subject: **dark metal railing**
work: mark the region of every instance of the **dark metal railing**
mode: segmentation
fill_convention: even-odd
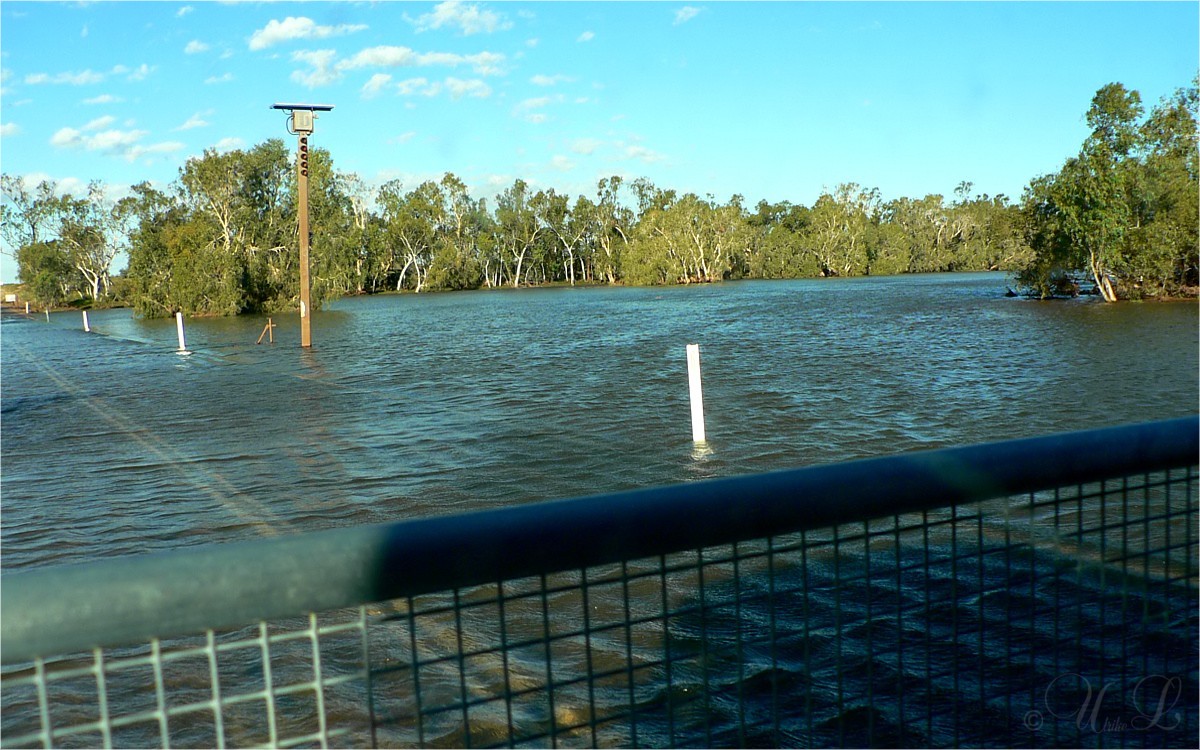
[[[1200,421],[1191,418],[898,456],[380,526],[354,528],[6,575],[2,579],[0,738],[5,746],[290,745],[472,746],[477,745],[1020,745],[1197,745],[1197,463]]]

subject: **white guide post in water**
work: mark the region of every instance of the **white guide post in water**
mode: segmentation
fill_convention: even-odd
[[[690,344],[686,346],[687,355],[693,441],[697,443],[706,442],[704,420],[699,348],[697,344]]]
[[[90,332],[89,320],[88,319],[88,314],[86,310],[82,311],[83,328],[85,332]]]
[[[184,325],[182,312],[176,312],[177,333],[178,341],[178,353],[188,353],[186,347],[185,342]]]

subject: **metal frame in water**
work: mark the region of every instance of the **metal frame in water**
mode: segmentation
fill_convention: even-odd
[[[1197,746],[1197,466],[1199,420],[1185,419],[943,450],[381,526],[355,528],[3,576],[1,738],[4,746],[790,746]]]

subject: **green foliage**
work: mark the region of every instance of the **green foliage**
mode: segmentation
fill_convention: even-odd
[[[1197,113],[1197,86],[1180,90],[1159,104],[1144,122],[1140,94],[1114,82],[1099,89],[1086,115],[1092,131],[1076,156],[1068,160],[1058,172],[1032,181],[1023,200],[1025,235],[1032,252],[1017,278],[1036,295],[1044,297],[1075,289],[1066,279],[1083,272],[1107,301],[1178,294],[1197,285],[1198,203],[1196,151]]]
[[[27,284],[35,284],[44,293],[43,301],[65,302],[73,298],[98,302],[110,295],[111,266],[127,235],[126,212],[108,198],[105,186],[97,181],[89,184],[87,198],[77,198],[68,194],[60,195],[57,184],[52,181],[42,181],[31,191],[20,178],[3,175],[0,179],[3,191],[2,222],[4,239],[14,248],[16,256],[29,247],[26,256],[39,260],[19,271],[21,279]],[[43,244],[54,243],[57,261],[49,262]],[[34,278],[49,273],[54,274],[53,278]],[[52,295],[48,292],[52,286],[59,290]]]
[[[328,151],[316,147],[309,153],[310,264],[314,307],[343,294],[395,289],[416,292],[550,283],[667,284],[705,283],[740,278],[787,278],[980,270],[1013,270],[1022,285],[1043,297],[1070,291],[1080,271],[1124,297],[1158,296],[1198,285],[1196,87],[1180,90],[1144,117],[1138,94],[1114,83],[1099,90],[1086,116],[1092,131],[1079,152],[1055,174],[1032,180],[1018,206],[1003,196],[974,195],[969,181],[957,185],[952,203],[939,195],[883,201],[878,190],[849,182],[821,194],[812,206],[762,201],[750,212],[739,195],[723,202],[616,176],[598,180],[595,195],[575,198],[516,180],[496,198],[494,209],[470,195],[463,180],[450,173],[410,188],[394,180],[372,190],[356,175],[338,172]],[[297,174],[290,148],[275,138],[247,150],[209,151],[182,166],[177,181],[163,192],[142,184],[115,205],[105,200],[104,186],[94,185],[88,200],[60,196],[52,183],[29,190],[20,179],[4,176],[3,234],[21,256],[21,277],[49,301],[110,294],[109,263],[124,248],[130,261],[120,288],[139,315],[217,315],[288,310],[298,308]]]
[[[56,241],[42,242],[38,241],[23,245],[17,251],[16,256],[19,276],[26,288],[26,293],[35,301],[48,308],[61,304],[67,299],[68,289],[63,282],[70,277],[72,269],[67,251]]]

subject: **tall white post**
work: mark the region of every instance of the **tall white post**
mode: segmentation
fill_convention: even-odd
[[[29,302],[25,302],[25,314],[28,316],[30,313],[30,304]]]
[[[699,348],[697,344],[690,344],[686,346],[687,356],[693,441],[697,443],[706,442],[701,377]]]
[[[176,312],[177,333],[178,341],[178,351],[181,353],[186,353],[184,326],[182,312]]]
[[[90,328],[88,318],[88,314],[85,309],[82,313],[83,324],[83,328],[85,332],[90,332]]]

